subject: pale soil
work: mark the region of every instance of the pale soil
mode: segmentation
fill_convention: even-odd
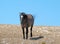
[[[22,30],[20,25],[11,25],[7,24],[9,25],[5,24],[0,24],[0,44],[60,44],[60,27],[56,26],[34,26],[33,29],[33,36],[34,37],[30,38],[30,29],[29,32],[29,36],[28,40],[24,40],[22,37]]]

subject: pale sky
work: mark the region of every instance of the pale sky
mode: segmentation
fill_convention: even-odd
[[[0,24],[20,24],[19,13],[20,12],[26,12],[24,13],[32,14],[35,18],[34,26],[35,25],[40,25],[47,26],[45,25],[50,26],[60,26],[60,0],[0,0]]]

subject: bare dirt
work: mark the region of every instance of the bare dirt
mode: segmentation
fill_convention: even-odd
[[[0,24],[0,44],[60,44],[60,26],[34,26],[33,29],[33,36],[34,37],[30,38],[30,29],[29,32],[29,37],[27,41],[25,38],[25,41],[22,37],[22,30],[20,25],[15,25],[7,24],[9,25],[5,24]]]

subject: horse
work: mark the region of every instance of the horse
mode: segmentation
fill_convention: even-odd
[[[32,30],[34,22],[34,18],[31,14],[27,14],[23,12],[21,13],[20,14],[20,18],[21,26],[23,34],[23,39],[28,39],[28,29],[30,26],[30,37],[32,37]],[[26,32],[25,34],[25,30],[26,28]]]

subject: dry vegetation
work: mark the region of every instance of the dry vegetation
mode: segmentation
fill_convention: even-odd
[[[24,40],[22,37],[22,30],[20,25],[11,25],[7,24],[9,25],[4,24],[0,24],[0,44],[60,44],[60,27],[56,26],[34,26],[33,29],[33,37],[31,39],[29,35],[29,39],[28,40]],[[29,32],[30,32],[30,31],[29,30]]]

